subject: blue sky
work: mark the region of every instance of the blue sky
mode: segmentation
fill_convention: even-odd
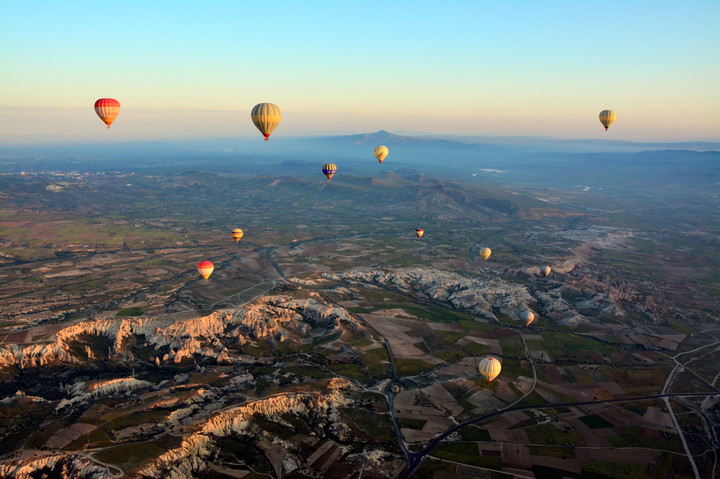
[[[307,1],[242,2],[238,1],[123,1],[0,1],[0,132],[7,141],[86,140],[105,132],[91,108],[95,98],[116,97],[124,107],[111,133],[120,140],[198,136],[249,136],[257,134],[249,120],[249,111],[257,102],[270,101],[280,105],[285,117],[275,133],[293,135],[391,130],[457,134],[550,135],[565,138],[605,138],[639,140],[719,139],[720,133],[720,1],[537,2]],[[615,109],[619,118],[606,135],[596,116],[604,108]]]

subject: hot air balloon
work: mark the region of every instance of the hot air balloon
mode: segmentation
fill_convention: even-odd
[[[381,165],[383,161],[387,156],[389,152],[389,151],[387,147],[383,145],[379,145],[381,146],[377,146],[374,150],[374,154],[377,159],[378,159]]]
[[[525,321],[525,325],[526,327],[530,325],[534,320],[535,316],[533,312],[528,310],[526,310],[521,312],[520,316],[521,320]]]
[[[497,358],[491,357],[486,357],[480,361],[479,368],[480,373],[487,381],[489,383],[498,376],[501,371],[501,366],[500,362]]]
[[[96,101],[94,106],[96,113],[107,126],[107,129],[111,129],[111,125],[118,115],[120,110],[120,104],[117,100],[110,98],[101,98]]]
[[[335,164],[331,163],[326,163],[322,168],[323,173],[327,176],[328,180],[329,182],[337,171],[337,167]]]
[[[269,141],[269,136],[278,125],[282,118],[281,111],[277,105],[270,103],[259,103],[252,109],[251,116],[252,121],[265,138],[265,141]]]
[[[424,230],[419,228],[418,227],[415,231],[415,234],[417,238],[421,238],[424,234]]]
[[[244,233],[242,229],[237,228],[232,230],[232,237],[235,239],[236,243],[243,237]]]
[[[484,247],[479,250],[479,254],[485,261],[490,257],[492,253],[491,249],[487,247]]]
[[[616,118],[616,113],[612,110],[604,110],[600,113],[599,118],[605,128],[606,132]]]
[[[212,262],[206,260],[200,262],[197,267],[199,274],[207,281],[210,276],[214,270],[214,266]]]
[[[547,277],[550,273],[551,272],[551,268],[548,266],[542,266],[540,269],[541,274],[542,274]]]

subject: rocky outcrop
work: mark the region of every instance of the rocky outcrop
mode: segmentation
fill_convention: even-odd
[[[552,290],[547,293],[537,290],[533,294],[541,307],[540,311],[544,317],[548,317],[559,324],[572,327],[576,327],[583,323],[587,322],[587,319],[569,305],[566,301],[561,298],[560,290]]]
[[[113,380],[101,381],[96,381],[89,384],[82,382],[77,383],[69,387],[69,391],[72,396],[70,399],[63,399],[56,407],[57,410],[81,402],[96,398],[119,393],[124,393],[151,386],[148,381],[140,380],[133,378],[118,378]]]
[[[400,291],[406,294],[447,304],[454,308],[489,319],[498,320],[496,313],[521,321],[519,316],[521,312],[527,309],[536,311],[562,325],[577,326],[587,320],[562,298],[559,290],[546,293],[537,289],[531,293],[526,286],[513,284],[496,277],[484,278],[467,278],[455,273],[429,268],[408,268],[389,272],[369,269],[357,269],[341,274],[324,274],[324,278],[336,281],[351,280],[374,286],[379,286]]]
[[[18,390],[13,396],[9,396],[4,398],[0,400],[0,404],[10,404],[16,402],[28,404],[28,403],[43,402],[47,402],[46,398],[35,396],[27,396],[24,391]]]
[[[366,469],[370,469],[376,475],[380,475],[379,477],[391,478],[396,477],[395,468],[391,467],[390,470],[386,470],[388,465],[392,466],[394,461],[398,458],[389,452],[377,449],[366,449],[359,453],[353,454],[347,456],[347,462],[355,465],[358,471]]]
[[[140,472],[143,477],[160,478],[180,478],[195,477],[197,473],[205,469],[209,458],[216,449],[214,438],[228,436],[253,436],[259,443],[264,440],[281,444],[284,454],[281,463],[281,473],[285,474],[297,468],[303,461],[296,454],[296,446],[266,433],[255,422],[255,418],[260,416],[288,427],[293,427],[283,418],[289,415],[301,418],[312,423],[318,428],[333,428],[339,421],[337,407],[350,405],[351,401],[337,390],[325,395],[307,393],[283,394],[252,402],[245,405],[226,410],[209,419],[194,433],[184,438],[180,447],[168,451]]]
[[[74,454],[50,454],[27,460],[17,459],[0,465],[0,477],[11,479],[29,479],[41,477],[64,479],[103,479],[111,476],[107,468],[97,464],[85,456]]]
[[[498,319],[494,311],[514,318],[519,310],[528,309],[528,303],[534,302],[534,298],[524,286],[509,283],[497,277],[483,278],[467,278],[455,273],[429,268],[407,268],[395,271],[382,271],[371,269],[357,269],[338,274],[324,273],[325,278],[337,281],[349,280],[378,285],[400,291],[414,296],[448,304],[452,307],[489,319]]]
[[[72,343],[88,336],[98,336],[108,338],[112,343],[110,354],[117,359],[133,357],[127,349],[133,337],[142,337],[145,342],[163,353],[154,358],[157,365],[170,361],[176,363],[197,356],[212,358],[219,362],[234,362],[237,357],[237,347],[260,340],[272,344],[305,338],[310,330],[321,328],[327,334],[341,333],[346,329],[355,330],[362,327],[346,310],[326,304],[318,297],[298,299],[287,296],[269,296],[261,298],[239,310],[226,309],[217,311],[209,315],[185,320],[175,320],[166,315],[123,319],[103,319],[83,321],[58,331],[52,343],[22,347],[14,344],[0,346],[0,367],[17,366],[22,368],[43,366],[59,362],[78,362],[88,360],[87,351],[77,357],[72,354]]]
[[[590,298],[576,303],[578,308],[587,309],[596,309],[609,316],[614,317],[620,317],[626,315],[623,310],[611,296],[605,293],[599,293],[594,295]]]
[[[67,344],[60,342],[55,343],[37,344],[22,346],[16,344],[2,345],[0,348],[0,367],[16,366],[22,368],[37,367],[46,365],[57,362],[76,362],[75,358],[70,353]]]

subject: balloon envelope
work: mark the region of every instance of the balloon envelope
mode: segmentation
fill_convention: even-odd
[[[479,250],[479,256],[480,256],[485,260],[486,260],[490,257],[492,253],[491,249],[487,247],[484,247]]]
[[[325,174],[328,179],[329,182],[337,171],[337,167],[335,164],[331,163],[326,163],[322,168],[323,173]]]
[[[534,320],[535,316],[533,312],[528,310],[524,310],[526,311],[521,312],[520,316],[521,320],[525,321],[525,326],[529,326]]]
[[[110,130],[110,126],[118,116],[120,109],[120,104],[117,100],[110,98],[101,98],[96,101],[94,106],[96,113],[107,126]]]
[[[480,361],[479,367],[479,371],[482,376],[486,379],[488,383],[495,379],[501,371],[501,366],[500,362],[497,358],[491,357],[486,357]]]
[[[424,230],[419,228],[418,227],[415,231],[416,236],[417,238],[421,238],[424,234]]]
[[[600,122],[604,125],[606,132],[616,118],[616,113],[612,110],[603,110],[599,116]]]
[[[199,274],[206,280],[208,279],[214,270],[214,266],[212,262],[206,260],[200,262],[197,267]]]
[[[232,230],[232,236],[235,240],[237,243],[243,237],[244,233],[242,229],[237,228]]]
[[[379,161],[379,163],[382,163],[383,161],[387,156],[389,152],[388,148],[383,145],[379,145],[381,146],[377,146],[374,150],[374,154],[375,156]]]
[[[542,266],[540,269],[541,274],[545,275],[543,276],[547,276],[550,274],[551,270],[552,269],[548,266]]]
[[[269,136],[279,124],[282,118],[281,112],[278,106],[272,103],[259,103],[252,109],[251,116],[252,121],[265,138],[265,141],[269,141]]]

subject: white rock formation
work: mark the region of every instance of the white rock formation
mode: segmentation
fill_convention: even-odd
[[[22,460],[22,459],[13,460],[0,465],[0,477],[10,479],[31,479],[37,477],[51,477],[61,479],[104,479],[111,476],[108,469],[95,463],[87,457],[75,454],[50,454],[35,458]]]
[[[394,271],[382,271],[371,269],[357,269],[338,274],[324,273],[324,277],[335,281],[350,280],[379,285],[396,289],[406,293],[436,301],[448,303],[454,307],[485,318],[498,320],[492,310],[496,307],[501,313],[513,317],[518,310],[527,309],[527,303],[534,302],[534,298],[524,286],[512,284],[496,277],[473,279],[464,277],[455,273],[429,268],[406,268]]]
[[[621,317],[625,315],[625,313],[618,303],[614,300],[612,296],[606,293],[597,293],[592,298],[576,303],[578,308],[597,309],[609,316]]]
[[[281,342],[293,338],[304,338],[312,328],[325,328],[329,334],[341,331],[347,327],[356,329],[363,327],[343,309],[326,304],[319,298],[297,299],[287,296],[269,296],[261,298],[239,310],[225,309],[202,317],[178,321],[165,316],[118,319],[102,319],[83,321],[58,331],[53,343],[22,346],[14,344],[0,346],[0,367],[17,366],[22,368],[43,366],[55,362],[78,362],[88,357],[76,358],[71,353],[70,343],[85,335],[108,337],[113,343],[111,353],[118,358],[132,357],[125,347],[133,335],[144,336],[146,342],[157,349],[168,349],[157,362],[171,361],[177,363],[197,355],[211,358],[225,362],[237,361],[237,351],[228,347],[255,341]]]
[[[170,450],[139,472],[143,477],[164,478],[181,478],[192,477],[193,473],[205,469],[207,460],[214,450],[214,437],[252,435],[256,437],[263,437],[263,430],[254,424],[254,417],[259,414],[276,422],[285,423],[281,416],[289,414],[327,423],[331,425],[340,419],[336,407],[348,405],[352,402],[337,390],[326,395],[303,393],[277,395],[223,411],[208,420],[194,433],[184,438],[180,447]],[[287,450],[287,456],[282,462],[282,469],[284,473],[290,472],[302,464],[302,460],[292,457]],[[286,448],[292,446],[285,443]]]
[[[39,344],[33,344],[25,346],[14,344],[4,345],[0,346],[0,367],[16,366],[22,368],[35,367],[44,366],[51,363],[59,361],[66,362],[76,362],[75,358],[71,355],[66,344],[58,342],[57,343]]]
[[[32,403],[39,402],[47,402],[47,400],[41,397],[35,396],[27,396],[24,391],[18,390],[13,396],[9,396],[4,398],[0,401],[1,404],[7,404],[11,403],[15,401],[23,401]]]
[[[91,399],[106,396],[117,393],[124,393],[147,387],[151,385],[148,381],[140,380],[129,377],[127,378],[120,378],[104,381],[96,381],[89,384],[82,382],[77,383],[71,386],[69,392],[74,396],[70,399],[62,399],[55,409],[59,410],[70,405],[85,401]]]

